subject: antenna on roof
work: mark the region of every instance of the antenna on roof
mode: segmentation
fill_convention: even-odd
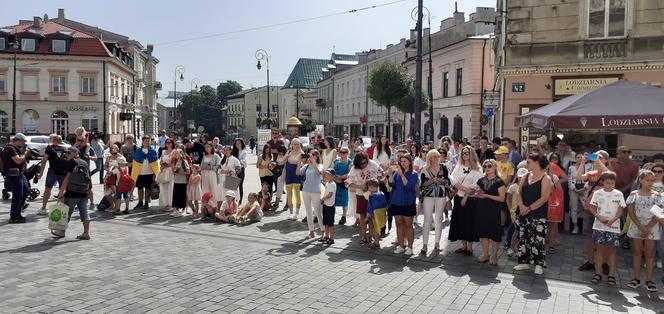
[[[453,13],[458,13],[457,1],[455,1],[455,12]]]
[[[333,53],[335,53],[335,45],[333,45]]]

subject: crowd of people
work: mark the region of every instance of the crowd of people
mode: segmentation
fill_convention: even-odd
[[[543,274],[548,255],[555,254],[561,242],[560,230],[585,237],[585,263],[578,268],[582,271],[593,271],[592,283],[597,284],[606,276],[607,285],[616,285],[616,248],[633,249],[634,278],[627,285],[633,288],[641,287],[641,267],[645,256],[646,274],[644,285],[649,292],[657,291],[652,272],[664,259],[663,220],[653,210],[664,205],[664,154],[657,154],[642,164],[630,159],[631,151],[627,146],[618,147],[615,159],[599,147],[587,147],[575,152],[563,141],[544,141],[528,149],[528,154],[522,157],[514,140],[507,138],[490,139],[485,136],[459,140],[443,137],[439,146],[418,144],[408,140],[404,143],[391,143],[385,135],[372,140],[368,148],[359,140],[312,137],[312,147],[304,147],[298,138],[286,139],[277,128],[271,130],[271,138],[264,147],[256,147],[260,191],[244,192],[248,150],[243,139],[237,139],[224,147],[217,137],[210,141],[203,135],[195,139],[181,139],[161,133],[155,144],[148,135],[137,146],[132,135],[126,135],[124,143],[111,144],[107,150],[100,138],[93,138],[84,129],[77,129],[74,146],[64,148],[61,137],[54,135],[42,159],[41,177],[48,165],[43,203],[39,213],[43,214],[55,183],[59,185],[59,197],[69,207],[70,215],[77,208],[84,226],[80,239],[90,239],[88,207],[95,205],[90,176],[98,172],[105,193],[99,201],[107,203],[108,210],[117,215],[150,208],[151,201],[156,201],[160,209],[173,215],[227,223],[243,224],[260,221],[267,211],[288,210],[288,220],[303,220],[307,225],[307,237],[328,245],[335,243],[335,225],[345,225],[352,217],[359,234],[359,242],[371,249],[379,249],[384,235],[395,229],[394,254],[413,255],[417,215],[423,215],[421,255],[440,251],[443,222],[449,221],[448,241],[460,243],[454,252],[468,257],[477,256],[477,262],[497,266],[500,248],[517,259],[516,271],[533,270],[535,274]],[[25,203],[25,136],[18,133],[3,153],[3,172],[13,195],[10,223],[25,222],[20,212]],[[481,252],[474,254],[474,242],[480,242]],[[136,206],[129,208],[137,189]],[[53,230],[54,236],[63,237],[65,232]],[[337,208],[341,209],[340,220],[335,222]],[[95,162],[96,171],[90,171],[90,162]],[[250,141],[251,152],[256,144],[253,137]]]

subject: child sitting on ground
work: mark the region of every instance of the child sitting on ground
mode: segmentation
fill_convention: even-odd
[[[240,209],[235,215],[231,217],[231,222],[238,224],[244,224],[261,221],[264,214],[257,200],[258,198],[258,194],[251,192],[253,193],[249,193],[247,198],[248,202],[243,206]]]
[[[202,195],[201,213],[200,214],[202,219],[206,219],[209,218],[214,217],[217,205],[212,193],[211,192],[207,192]]]
[[[367,214],[370,234],[373,236],[374,242],[369,246],[373,249],[380,249],[380,243],[381,230],[387,221],[387,200],[384,193],[379,189],[380,185],[379,181],[375,179],[369,179],[367,183],[368,190],[365,194],[368,200]]]
[[[226,223],[230,223],[232,217],[236,214],[237,210],[237,205],[235,199],[235,193],[231,190],[227,191],[225,196],[225,200],[222,204],[220,209],[215,213],[215,220]]]

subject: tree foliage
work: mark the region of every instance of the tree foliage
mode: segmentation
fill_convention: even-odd
[[[222,105],[226,106],[226,98],[230,95],[240,92],[244,88],[236,81],[228,80],[225,82],[220,83],[217,87],[217,97]]]
[[[202,85],[198,91],[192,91],[184,95],[181,99],[181,105],[178,106],[178,113],[181,118],[180,126],[187,127],[187,120],[195,120],[195,127],[203,126],[208,133],[212,136],[223,136],[222,124],[218,122],[223,118],[220,102],[217,95],[217,91],[212,87],[208,85]]]
[[[401,98],[395,101],[394,105],[400,112],[411,114],[415,114],[415,107],[414,105],[416,92],[415,91],[415,87],[411,84],[406,94]],[[424,92],[421,95],[420,109],[420,113],[428,109],[428,100]]]
[[[301,120],[302,124],[300,128],[302,129],[300,130],[306,134],[315,130],[316,129],[316,125],[315,122],[310,119],[304,118],[302,119]]]
[[[373,69],[370,75],[367,90],[369,97],[376,101],[377,105],[386,107],[388,112],[388,128],[386,134],[389,138],[391,126],[391,111],[392,107],[396,102],[404,97],[408,92],[411,80],[405,67],[395,64],[386,62]]]

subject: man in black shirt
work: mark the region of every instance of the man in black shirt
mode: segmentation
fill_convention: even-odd
[[[202,144],[198,141],[192,141],[189,139],[185,139],[184,138],[183,143],[185,146],[185,151],[187,155],[191,156],[193,165],[194,164],[196,164],[200,165],[202,162],[205,150],[205,148],[203,144]]]
[[[38,212],[39,215],[46,215],[47,213],[46,206],[51,194],[52,189],[57,181],[58,187],[61,188],[64,181],[66,164],[66,155],[65,146],[62,145],[62,139],[60,135],[53,135],[51,138],[51,144],[45,149],[45,153],[41,161],[41,168],[39,177],[42,178],[48,161],[49,167],[46,178],[44,194],[43,195],[42,207]]]
[[[492,149],[488,147],[489,142],[488,137],[484,136],[482,136],[479,141],[480,146],[476,151],[477,156],[480,161],[480,162],[484,162],[486,160],[491,159],[495,159],[495,155],[493,150]]]
[[[27,137],[21,133],[17,133],[11,140],[10,144],[3,149],[2,157],[4,167],[3,172],[6,177],[8,187],[12,193],[12,198],[9,223],[25,223],[26,219],[21,214],[21,208],[27,199],[29,188],[28,180],[25,174],[29,154],[26,150],[26,143]]]
[[[91,189],[91,181],[89,177],[89,165],[79,157],[80,152],[78,148],[71,146],[66,149],[67,153],[67,157],[65,169],[65,177],[64,182],[59,192],[58,198],[69,207],[69,211],[68,218],[70,219],[76,207],[79,211],[79,215],[83,225],[83,233],[76,238],[80,240],[89,240],[90,238],[89,234],[90,218],[88,212],[87,200]],[[73,177],[78,176],[73,174],[78,169],[82,169],[79,167],[84,167],[88,174],[86,181],[88,181],[88,191],[75,191],[70,187],[70,183],[72,183]],[[64,231],[52,230],[51,232],[57,237],[64,237],[65,235]]]

